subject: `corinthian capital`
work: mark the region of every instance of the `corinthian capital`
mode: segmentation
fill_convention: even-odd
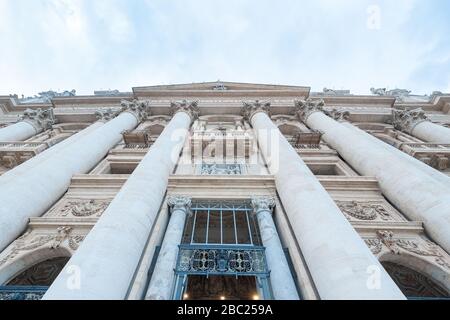
[[[417,125],[421,123],[429,120],[422,109],[418,108],[413,110],[392,110],[392,118],[394,127],[398,130],[400,130],[410,134],[412,134],[412,132]]]
[[[253,197],[251,198],[251,202],[253,209],[254,213],[257,214],[264,211],[272,211],[272,209],[275,205],[275,201],[273,197]]]
[[[259,112],[263,112],[269,115],[270,117],[270,111],[271,103],[268,101],[261,101],[257,100],[253,102],[247,102],[243,101],[243,107],[241,113],[244,118],[249,121],[251,121],[252,117],[257,113]]]
[[[344,121],[348,121],[350,117],[350,112],[348,111],[344,111],[337,109],[333,109],[329,111],[324,111],[325,114],[335,120],[340,122]]]
[[[308,100],[296,100],[295,103],[295,113],[299,118],[301,121],[306,122],[310,115],[317,112],[323,112],[324,110],[323,108],[325,104],[323,99],[319,99],[321,100],[306,99]]]
[[[148,101],[142,101],[135,99],[134,100],[130,102],[131,101],[122,100],[121,104],[122,110],[122,112],[127,112],[132,114],[137,118],[138,122],[141,122],[146,120],[151,114],[150,106],[150,102]]]
[[[176,195],[178,196],[169,196],[167,201],[168,205],[172,208],[172,212],[176,210],[180,210],[185,212],[186,214],[190,214],[191,212],[191,208],[192,200],[190,197],[184,196],[180,196]]]
[[[177,101],[171,102],[170,112],[172,116],[179,112],[184,112],[188,114],[191,118],[192,122],[196,120],[198,118],[199,112],[198,101],[191,101],[183,100],[181,101]]]
[[[51,129],[52,125],[56,123],[56,119],[53,112],[53,108],[45,110],[39,109],[34,110],[30,109],[25,110],[21,120],[30,124],[35,128],[37,132],[42,132],[40,131]]]
[[[110,108],[106,109],[101,109],[96,111],[95,114],[96,117],[98,121],[107,122],[111,120],[117,116],[117,112],[115,112]]]

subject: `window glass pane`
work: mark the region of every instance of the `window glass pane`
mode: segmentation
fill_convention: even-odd
[[[183,234],[182,243],[185,244],[190,243],[191,241],[192,231],[194,216],[194,214],[191,214],[193,215],[187,217]]]
[[[221,242],[221,227],[220,214],[220,210],[211,210],[210,213],[209,224],[208,239],[208,243],[213,244],[220,244]]]
[[[262,242],[260,238],[259,231],[259,229],[257,221],[257,217],[249,212],[248,215],[251,231],[252,236],[253,244],[258,246],[262,246]]]
[[[250,236],[249,234],[247,221],[245,211],[236,211],[236,223],[238,240],[238,244],[250,244]]]
[[[223,234],[223,243],[226,244],[235,244],[236,242],[234,231],[234,224],[233,215],[232,211],[223,211],[222,216],[223,222],[222,220]]]
[[[198,210],[197,212],[196,210],[197,217],[195,227],[194,238],[194,242],[197,243],[206,243],[206,233],[207,221],[208,211],[206,210]]]

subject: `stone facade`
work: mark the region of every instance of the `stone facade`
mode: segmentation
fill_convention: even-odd
[[[91,96],[55,95],[45,100],[23,102],[8,96],[0,98],[0,299],[227,299],[389,299],[450,297],[450,133],[450,96],[438,93],[426,99],[409,99],[410,92],[374,89],[371,96],[354,96],[347,90],[312,93],[308,87],[213,82],[207,83],[133,88],[132,94],[98,94]]]

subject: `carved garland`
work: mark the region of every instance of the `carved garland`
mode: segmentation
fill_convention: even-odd
[[[378,230],[377,233],[377,238],[364,239],[366,243],[371,250],[373,254],[379,254],[385,246],[392,254],[399,255],[404,251],[416,254],[421,256],[434,258],[435,263],[444,268],[450,269],[450,264],[446,261],[444,256],[438,246],[429,240],[420,241],[407,239],[396,239],[392,231]]]
[[[383,206],[379,204],[367,203],[359,203],[355,201],[348,202],[344,202],[336,201],[337,205],[344,214],[359,220],[371,221],[376,220],[379,216],[383,220],[387,221],[392,220],[392,216],[389,213]]]
[[[85,236],[81,235],[72,235],[73,228],[66,226],[62,226],[57,229],[57,233],[50,235],[37,235],[33,237],[30,241],[26,241],[26,239],[33,231],[29,230],[15,241],[11,250],[4,258],[0,260],[0,266],[4,264],[8,261],[14,258],[22,252],[27,251],[33,250],[46,245],[50,249],[55,249],[59,248],[64,241],[68,239],[68,244],[71,249],[74,250],[78,249],[80,243],[84,240]]]

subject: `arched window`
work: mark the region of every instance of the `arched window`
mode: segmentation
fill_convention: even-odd
[[[0,286],[0,300],[40,300],[42,297],[64,267],[70,258],[68,257],[58,257],[56,258],[52,258],[36,264],[30,267],[13,278],[4,286]]]
[[[450,293],[425,275],[402,265],[391,262],[385,261],[381,263],[385,269],[404,294],[409,299],[450,298]]]

